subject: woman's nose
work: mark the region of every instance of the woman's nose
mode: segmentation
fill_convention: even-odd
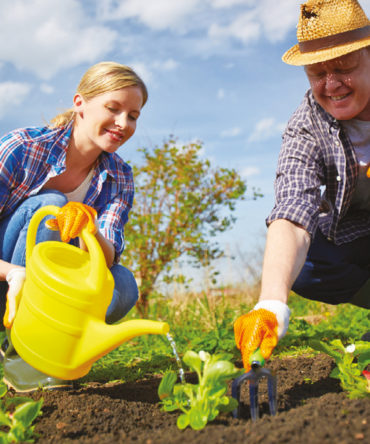
[[[124,113],[120,114],[116,117],[116,122],[115,122],[117,126],[124,129],[125,128],[128,126],[128,116]]]

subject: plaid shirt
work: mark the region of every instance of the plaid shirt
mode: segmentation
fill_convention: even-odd
[[[351,199],[356,183],[358,175],[358,165],[355,152],[349,139],[338,121],[326,112],[314,99],[310,89],[306,94],[303,101],[291,118],[283,135],[283,143],[279,157],[275,183],[275,206],[266,221],[268,226],[275,219],[287,219],[304,227],[312,237],[318,227],[327,238],[337,244],[348,242],[360,237],[370,234],[370,212],[363,210],[355,211],[350,208]]]
[[[38,193],[49,179],[64,172],[66,168],[66,154],[72,131],[72,123],[65,127],[59,128],[37,127],[18,129],[7,134],[0,139],[0,219],[12,214],[21,201]],[[124,248],[124,226],[128,219],[128,214],[133,202],[134,188],[132,170],[117,154],[110,154],[103,152],[100,156],[94,173],[90,187],[83,202],[93,207],[98,211],[99,230],[105,238],[112,242],[115,248],[117,262]]]

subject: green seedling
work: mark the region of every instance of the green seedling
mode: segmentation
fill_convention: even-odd
[[[7,388],[5,384],[0,382],[0,424],[1,428],[0,433],[0,444],[5,444],[17,442],[28,443],[34,442],[34,426],[32,426],[33,421],[41,414],[41,409],[43,402],[43,398],[38,401],[34,401],[30,398],[22,397],[4,398],[7,392]]]
[[[349,398],[353,399],[370,397],[370,387],[366,375],[366,368],[370,363],[370,342],[360,341],[345,347],[340,339],[332,340],[329,344],[323,342],[314,340],[310,341],[310,346],[318,351],[323,352],[334,358],[337,366],[330,374],[331,377],[339,379],[342,387],[346,391]]]
[[[220,412],[230,412],[237,407],[237,401],[233,398],[226,395],[228,387],[227,382],[243,374],[244,370],[237,369],[229,360],[230,355],[224,354],[216,354],[212,355],[203,351],[197,353],[193,351],[187,351],[183,358],[183,362],[191,369],[196,372],[198,379],[198,384],[182,383],[176,383],[177,377],[176,373],[172,371],[167,372],[164,376],[158,388],[158,394],[162,404],[163,410],[168,411],[182,410],[182,414],[177,419],[177,425],[179,429],[185,429],[188,425],[195,430],[200,430],[206,426],[207,422],[214,420]]]

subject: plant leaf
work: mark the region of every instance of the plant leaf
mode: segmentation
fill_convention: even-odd
[[[173,389],[177,379],[177,374],[173,371],[169,371],[164,374],[164,375],[162,379],[158,388],[158,395],[161,400],[171,395],[173,391]]]
[[[310,347],[316,350],[323,352],[332,357],[337,361],[337,360],[342,358],[342,354],[334,349],[334,348],[325,343],[321,341],[315,340],[309,340],[308,342]]]
[[[22,424],[24,428],[28,428],[32,423],[35,418],[40,414],[42,405],[43,403],[43,399],[36,402],[27,402],[17,407],[14,413],[14,418]]]
[[[2,382],[0,382],[0,398],[1,398],[6,394],[8,390],[6,384]]]
[[[208,418],[208,415],[205,414],[197,409],[192,409],[189,413],[189,423],[191,427],[195,430],[200,430],[204,428],[206,426]]]
[[[11,422],[8,416],[4,411],[0,409],[0,425],[10,426],[11,424]]]
[[[180,429],[185,429],[189,424],[189,415],[187,414],[181,414],[177,419],[177,427]]]
[[[199,354],[191,350],[188,350],[185,354],[183,358],[183,362],[195,371],[196,371],[198,375],[200,375],[202,366],[202,361],[199,356]]]

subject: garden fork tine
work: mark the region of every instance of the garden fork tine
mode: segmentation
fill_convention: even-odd
[[[258,349],[252,356],[251,363],[251,370],[248,372],[235,379],[232,385],[232,395],[238,402],[238,406],[232,413],[234,418],[238,418],[240,413],[240,387],[242,382],[249,380],[250,407],[252,420],[255,421],[259,416],[258,393],[259,380],[264,377],[267,377],[269,405],[270,413],[273,417],[277,410],[277,386],[276,377],[272,374],[270,370],[263,368],[264,360]]]

